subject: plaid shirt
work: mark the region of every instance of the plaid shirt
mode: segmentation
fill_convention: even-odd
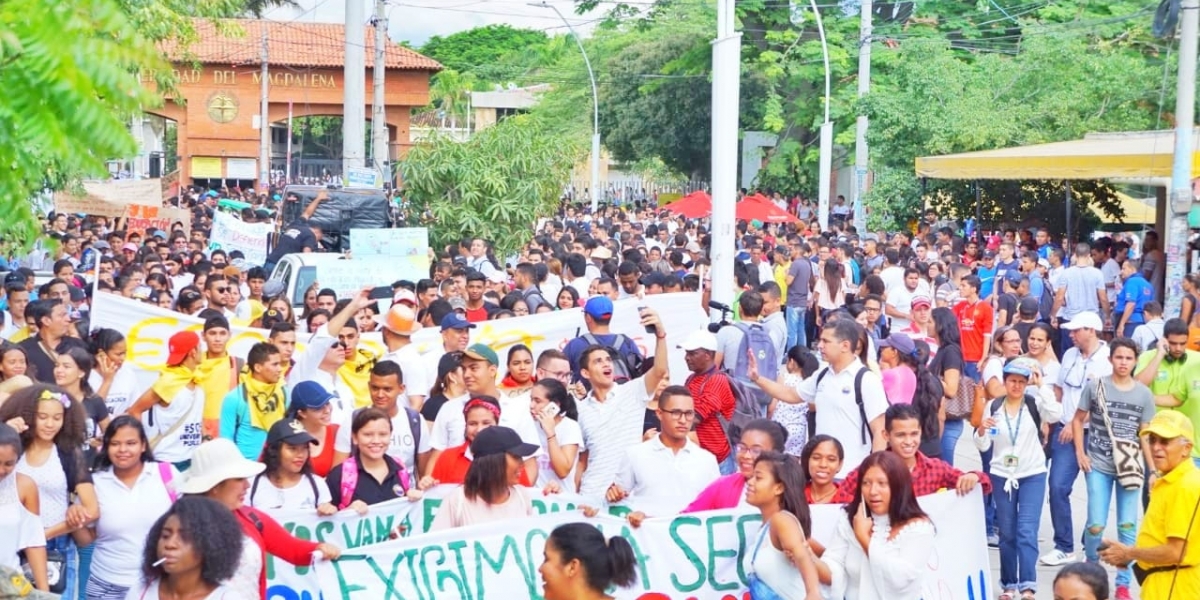
[[[956,489],[959,480],[965,473],[957,469],[941,459],[928,457],[918,451],[916,455],[916,463],[911,472],[914,491],[917,497],[936,493],[943,489]],[[839,487],[852,497],[857,490],[859,479],[859,472],[857,468],[850,472]],[[992,487],[989,476],[979,471],[970,471],[978,477],[983,493],[991,493]]]

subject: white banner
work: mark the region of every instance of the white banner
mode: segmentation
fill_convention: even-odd
[[[223,211],[215,211],[213,221],[210,238],[210,250],[222,249],[227,253],[238,250],[244,254],[246,261],[253,265],[261,266],[266,263],[268,239],[273,230],[273,225],[269,223],[247,223]]]
[[[326,600],[369,600],[395,598],[541,598],[542,584],[537,570],[542,561],[542,546],[553,528],[563,523],[587,521],[602,529],[607,536],[621,535],[630,541],[638,560],[638,581],[632,588],[617,590],[615,598],[630,600],[719,600],[741,597],[746,588],[746,574],[739,558],[753,545],[760,520],[758,513],[726,510],[650,519],[634,530],[621,518],[610,515],[587,519],[575,510],[574,497],[537,498],[534,517],[432,533],[416,534],[431,523],[441,501],[432,498],[416,503],[401,501],[378,505],[366,516],[344,512],[329,518],[317,518],[314,512],[279,512],[272,515],[297,536],[332,543],[344,549],[343,557],[334,563],[320,563],[315,570],[268,559],[268,600],[319,598]],[[990,563],[984,535],[981,493],[977,490],[963,498],[949,491],[919,499],[938,530],[934,553],[926,566],[924,599],[969,600],[989,597]],[[847,518],[839,505],[812,506],[813,539],[828,543],[838,519]],[[389,531],[404,522],[414,529],[404,539],[386,542]],[[609,513],[620,514],[622,507],[613,507]]]
[[[173,333],[183,329],[201,331],[202,323],[199,319],[102,291],[94,298],[91,314],[91,328],[113,328],[127,335],[128,360],[146,390],[153,382],[157,372],[167,360],[166,342]],[[616,302],[611,331],[629,336],[648,356],[653,355],[654,339],[638,322],[636,307],[642,304],[656,309],[665,320],[670,351],[669,365],[672,382],[682,383],[688,373],[682,352],[675,349],[689,333],[708,324],[697,293],[676,293],[650,296],[643,300],[629,299]],[[562,347],[585,331],[581,308],[569,310],[484,322],[471,332],[471,343],[485,343],[503,357],[509,347],[520,343],[531,347],[535,356],[546,349]],[[244,358],[253,344],[267,339],[267,330],[250,328],[234,324],[229,345],[232,355]],[[432,328],[418,331],[412,340],[423,352],[441,343],[439,329]],[[379,353],[385,352],[379,333],[369,333],[362,336],[360,343]],[[505,369],[502,360],[501,377]]]

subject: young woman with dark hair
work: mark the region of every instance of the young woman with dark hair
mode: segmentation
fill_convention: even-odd
[[[331,503],[331,496],[326,480],[313,474],[310,450],[318,441],[299,421],[284,419],[274,424],[270,429],[260,461],[265,465],[265,471],[253,477],[246,505],[262,509],[298,509],[315,510],[320,516],[328,516],[337,512],[337,507]]]
[[[547,378],[536,382],[530,392],[530,408],[533,418],[540,425],[538,432],[543,452],[538,457],[538,488],[553,482],[573,493],[577,491],[575,472],[582,440],[582,432],[577,422],[578,414],[574,399],[560,380]]]
[[[750,593],[752,600],[796,600],[802,598],[817,600],[821,598],[819,577],[816,565],[817,560],[807,540],[811,532],[811,520],[804,494],[803,472],[797,463],[787,455],[767,450],[755,459],[752,476],[747,480],[745,494],[747,503],[760,510],[763,524],[752,547],[748,547],[741,559],[749,580]],[[802,586],[795,580],[798,574],[803,582]]]
[[[533,355],[529,348],[523,344],[515,344],[509,348],[506,361],[507,373],[498,386],[499,390],[507,396],[519,395],[532,387],[535,380]]]
[[[39,494],[33,479],[15,470],[23,452],[23,444],[16,430],[0,421],[0,565],[14,569],[20,569],[19,552],[24,552],[32,574],[35,587],[39,590],[48,591],[46,551],[46,541],[40,516]]]
[[[95,362],[91,354],[80,348],[67,348],[64,353],[58,354],[54,370],[55,383],[61,388],[76,402],[81,404],[86,414],[84,437],[85,438],[84,453],[85,461],[89,464],[95,459],[97,449],[101,447],[101,439],[110,419],[109,413],[103,399],[96,395],[87,380]]]
[[[844,460],[844,448],[839,440],[826,434],[819,434],[811,437],[802,452],[799,463],[804,474],[806,501],[810,504],[845,504],[853,499],[852,495],[842,490],[834,479],[842,467]]]
[[[18,375],[24,375],[32,379],[36,379],[34,368],[30,363],[24,349],[14,344],[4,341],[0,347],[0,381],[7,380]]]
[[[351,422],[352,449],[349,457],[331,470],[327,478],[330,495],[330,503],[339,510],[349,508],[356,510],[360,514],[366,514],[369,506],[402,497],[415,501],[423,496],[416,487],[413,475],[406,470],[401,462],[387,454],[393,430],[392,421],[388,414],[381,409],[369,407],[355,412]]]
[[[143,424],[129,415],[118,415],[107,425],[94,467],[93,476],[98,502],[105,508],[100,517],[86,532],[93,538],[90,571],[85,590],[87,600],[123,600],[128,590],[136,584],[138,579],[137,562],[151,524],[146,516],[160,514],[169,509],[176,496],[171,482],[180,475],[171,464],[155,462]]]
[[[770,452],[781,452],[788,438],[788,432],[778,423],[765,419],[757,419],[745,424],[740,439],[734,450],[738,470],[734,473],[719,477],[705,488],[682,512],[687,513],[745,506],[748,502],[745,492],[748,480],[754,477],[756,461],[764,454]]]
[[[445,498],[429,530],[435,531],[476,524],[529,516],[532,512],[532,492],[521,484],[524,461],[538,451],[537,446],[523,442],[516,432],[506,427],[494,426],[480,430],[469,446],[474,457],[464,479],[463,486]]]
[[[1107,572],[1103,566],[1093,562],[1079,562],[1066,565],[1056,574],[1053,585],[1053,592],[1055,600],[1109,600],[1110,589]]]
[[[140,386],[131,366],[126,366],[127,342],[124,335],[115,329],[101,328],[92,332],[89,339],[89,349],[94,358],[94,366],[88,377],[88,383],[95,391],[96,395],[103,399],[110,415],[121,415],[140,394]]]
[[[547,600],[602,600],[610,598],[606,592],[611,586],[628,587],[636,581],[636,557],[629,542],[621,536],[614,536],[606,540],[603,534],[594,526],[584,523],[569,523],[556,527],[550,534],[545,544],[543,562],[538,570],[544,583],[542,595]]]
[[[151,527],[144,541],[141,563],[142,582],[125,597],[136,600],[245,600],[245,596],[225,584],[237,571],[246,542],[236,518],[217,501],[204,497],[189,496],[172,505]]]
[[[944,307],[938,307],[931,311],[932,325],[931,336],[936,342],[936,350],[928,365],[929,372],[939,378],[942,385],[943,397],[939,414],[941,422],[940,457],[949,464],[953,464],[955,449],[964,427],[962,418],[951,417],[945,413],[945,405],[959,395],[959,385],[974,385],[963,377],[964,364],[961,346],[961,337],[957,319],[951,309]]]
[[[838,520],[837,527],[818,564],[821,582],[830,586],[833,598],[854,598],[858,600],[919,600],[922,596],[926,566],[934,550],[935,529],[931,520],[918,504],[912,485],[911,476],[902,459],[892,452],[880,451],[869,455],[858,469],[862,475],[853,499],[845,508],[847,518]]]
[[[808,403],[802,402],[790,403],[774,398],[767,409],[768,418],[783,426],[787,434],[786,446],[782,448],[773,448],[798,458],[808,440],[815,413],[810,412]],[[788,350],[785,370],[780,372],[780,383],[794,390],[798,389],[801,382],[819,369],[819,363],[815,355],[807,348],[801,345],[797,345]]]

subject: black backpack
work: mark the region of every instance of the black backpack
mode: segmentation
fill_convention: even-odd
[[[865,411],[865,407],[862,394],[862,380],[869,368],[864,366],[855,374],[854,387],[855,401],[858,408],[862,424],[861,444],[866,444],[873,441],[873,433],[870,428],[868,420]],[[830,367],[825,367],[818,373],[815,387],[819,387],[821,381],[830,371]]]
[[[623,383],[641,376],[646,370],[647,360],[639,353],[622,353],[621,349],[625,344],[627,337],[618,333],[610,344],[604,344],[594,335],[589,332],[579,336],[586,341],[589,346],[595,345],[604,347],[609,353],[613,363],[613,374],[615,383]]]
[[[1030,414],[1033,420],[1039,443],[1042,446],[1047,458],[1050,458],[1048,445],[1041,429],[1042,421],[1036,400],[1031,394],[1025,394],[1024,399],[1024,404],[1025,408]],[[998,413],[1005,399],[1003,396],[992,400],[989,406],[989,415],[993,417]]]

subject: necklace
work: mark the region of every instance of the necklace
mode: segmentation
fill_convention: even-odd
[[[835,494],[837,490],[837,486],[832,486],[832,489],[828,493],[818,496],[814,494],[813,499],[813,504],[818,504],[823,503],[831,498]]]

